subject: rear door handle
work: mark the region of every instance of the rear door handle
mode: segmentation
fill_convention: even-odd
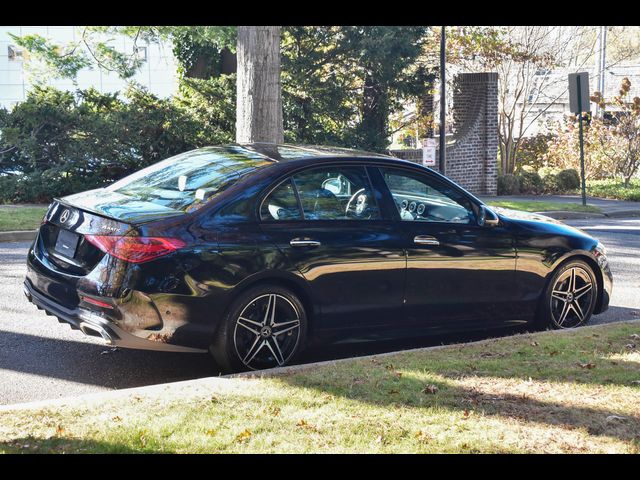
[[[414,237],[414,243],[420,245],[425,245],[436,246],[440,245],[440,243],[436,237],[423,235],[419,235]]]
[[[292,247],[316,247],[321,245],[321,242],[316,240],[310,239],[298,238],[294,238],[289,242]]]

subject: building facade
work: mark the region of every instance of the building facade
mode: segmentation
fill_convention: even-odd
[[[126,81],[113,72],[109,72],[96,67],[82,69],[75,80],[55,78],[46,78],[46,84],[60,89],[72,91],[93,87],[103,93],[111,93],[125,89],[129,81],[134,81],[148,89],[152,93],[160,97],[168,97],[176,92],[178,83],[176,61],[172,53],[170,44],[139,42],[134,45],[133,40],[123,35],[109,35],[109,43],[120,51],[138,55],[144,62],[139,71],[130,79]],[[39,78],[37,70],[26,58],[25,52],[18,46],[10,34],[21,36],[31,34],[39,35],[61,46],[81,39],[82,29],[76,26],[0,26],[0,107],[11,108],[16,104],[24,100],[34,84],[43,82],[43,78]]]

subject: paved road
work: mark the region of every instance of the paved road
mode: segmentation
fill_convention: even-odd
[[[7,404],[167,382],[218,375],[216,368],[207,355],[193,354],[177,354],[106,348],[98,339],[85,336],[39,311],[24,298],[21,287],[25,272],[25,257],[28,243],[0,243],[0,404]],[[616,283],[609,311],[592,319],[593,324],[640,318],[640,219],[617,219],[613,220],[573,221],[569,223],[584,229],[600,239],[608,248]],[[483,338],[481,334],[463,336],[408,340],[342,344],[308,352],[303,361],[321,360]]]

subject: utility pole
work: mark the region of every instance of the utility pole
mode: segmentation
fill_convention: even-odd
[[[598,45],[598,54],[596,62],[596,72],[598,80],[597,81],[597,89],[604,97],[605,83],[606,55],[606,46],[607,26],[599,26]],[[595,113],[597,117],[602,117],[602,111],[597,104]]]
[[[440,114],[439,137],[439,172],[445,176],[446,152],[446,87],[446,35],[445,26],[441,26],[441,33],[440,56],[440,79],[441,83],[440,88]]]

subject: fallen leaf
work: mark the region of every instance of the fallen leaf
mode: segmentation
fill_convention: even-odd
[[[391,390],[390,389],[388,393],[391,394],[398,394],[399,392],[398,390],[394,389]]]
[[[469,418],[472,412],[473,411],[465,410],[463,412],[463,418],[467,419],[468,418]]]
[[[209,436],[215,436],[216,432],[216,430],[214,429],[210,429],[206,430],[205,434]]]
[[[269,408],[269,412],[274,416],[279,416],[279,415],[281,411],[282,410],[278,407],[276,406]]]
[[[577,363],[578,366],[584,369],[592,369],[596,367],[596,365],[595,364],[591,362],[587,363],[579,363],[581,362]]]
[[[246,441],[251,437],[252,433],[249,429],[245,429],[245,430],[238,434],[235,439],[237,441],[242,442]]]
[[[402,376],[402,372],[394,372],[394,375],[399,378],[403,377]]]
[[[531,341],[531,346],[539,346],[539,343],[535,341],[533,341],[532,343]]]
[[[425,394],[434,394],[438,392],[438,387],[430,384],[424,387],[421,392]]]
[[[65,433],[65,429],[61,425],[57,425],[56,430],[56,436],[61,436]]]
[[[558,354],[559,352],[555,350],[553,352],[552,350],[549,354],[550,356],[554,356]]]

